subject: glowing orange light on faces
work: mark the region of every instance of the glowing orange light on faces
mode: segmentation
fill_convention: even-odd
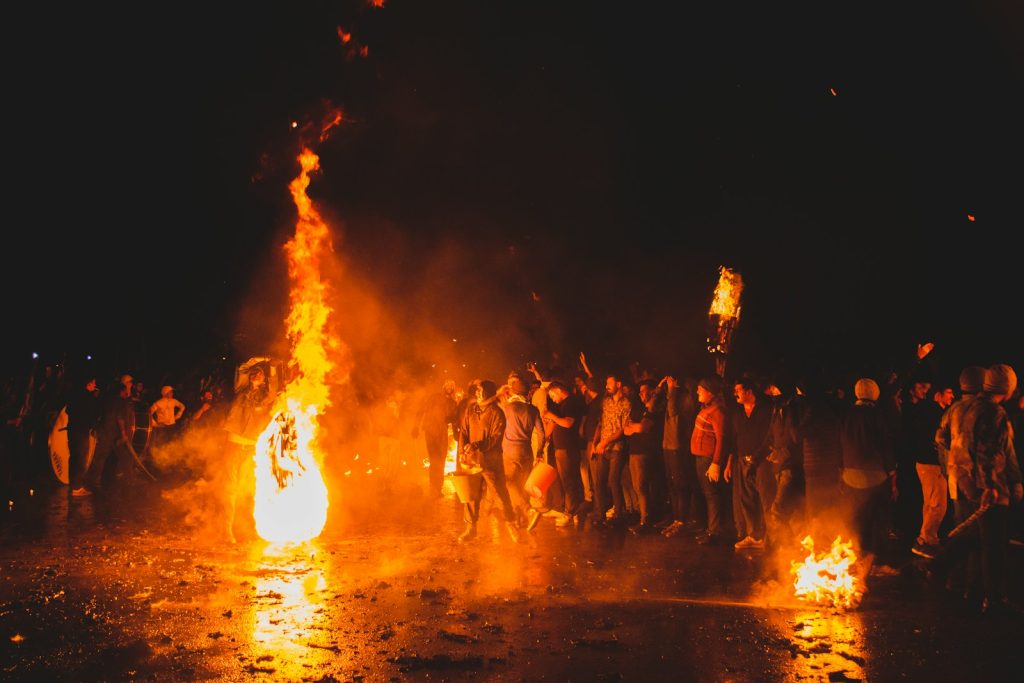
[[[852,548],[852,542],[843,542],[840,536],[836,537],[829,551],[815,556],[813,538],[808,535],[802,540],[801,545],[809,553],[802,562],[791,562],[791,571],[795,575],[794,584],[795,594],[798,599],[845,609],[857,607],[863,595],[863,590],[857,577],[850,570],[858,558]]]
[[[327,377],[333,366],[327,352],[340,344],[325,331],[331,310],[325,299],[327,286],[320,276],[320,260],[331,247],[329,231],[306,193],[311,173],[318,168],[318,156],[305,149],[298,159],[303,170],[289,187],[298,211],[295,234],[285,247],[288,258],[291,308],[286,322],[291,351],[292,376],[273,408],[273,418],[257,441],[255,460],[256,487],[254,513],[257,531],[262,538],[276,542],[300,542],[319,536],[326,521],[328,494],[319,465],[321,458],[316,450],[317,418],[329,404]]]

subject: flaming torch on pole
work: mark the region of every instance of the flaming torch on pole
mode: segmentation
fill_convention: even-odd
[[[741,307],[740,299],[744,283],[740,274],[724,266],[720,266],[718,283],[715,288],[709,312],[709,334],[707,339],[708,351],[715,357],[716,373],[724,378],[726,362],[730,350],[732,338],[739,321]]]

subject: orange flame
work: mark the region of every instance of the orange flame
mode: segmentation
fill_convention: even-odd
[[[795,577],[794,581],[795,595],[799,599],[846,609],[856,607],[864,594],[859,579],[849,571],[857,559],[852,547],[852,541],[843,543],[841,536],[837,536],[828,552],[815,556],[813,539],[809,534],[801,542],[802,547],[809,552],[803,562],[792,561],[791,570]]]
[[[738,273],[724,266],[720,266],[720,277],[715,289],[709,315],[717,315],[721,318],[738,318],[740,313],[740,298],[743,287],[742,277]]]
[[[326,325],[331,310],[326,301],[326,285],[320,277],[320,262],[323,254],[331,249],[329,230],[306,193],[312,172],[318,168],[318,157],[306,148],[298,158],[302,171],[289,187],[299,215],[294,236],[285,246],[292,285],[290,294],[291,308],[286,323],[291,349],[291,378],[274,407],[274,416],[258,440],[256,450],[256,493],[254,513],[257,531],[262,538],[276,542],[301,542],[318,536],[326,522],[328,503],[327,489],[320,470],[316,448],[317,418],[329,404],[329,389],[326,379],[333,366],[327,352],[340,346],[327,332]]]

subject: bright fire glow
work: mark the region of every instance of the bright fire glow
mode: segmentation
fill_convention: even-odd
[[[852,541],[843,543],[841,536],[836,537],[829,551],[816,556],[814,552],[814,540],[809,534],[802,540],[801,545],[809,553],[802,562],[791,562],[791,571],[795,576],[794,585],[796,598],[845,609],[857,607],[863,595],[859,579],[849,571],[857,559],[852,547]]]
[[[254,514],[257,531],[262,538],[276,542],[301,542],[318,536],[326,522],[329,494],[318,464],[321,459],[316,449],[317,418],[329,404],[329,389],[326,378],[333,366],[327,352],[340,344],[327,333],[326,325],[331,310],[326,301],[326,284],[320,276],[320,259],[331,247],[328,227],[318,214],[306,192],[312,172],[318,168],[318,157],[306,148],[298,158],[302,171],[289,187],[298,211],[295,234],[285,247],[289,264],[291,310],[286,321],[291,350],[290,378],[273,409],[274,417],[257,441],[255,460],[256,485]]]
[[[719,280],[715,290],[709,314],[719,316],[723,318],[738,318],[740,313],[740,298],[743,287],[742,279],[739,274],[725,266],[721,266]]]

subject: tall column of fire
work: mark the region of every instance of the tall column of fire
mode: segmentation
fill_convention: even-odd
[[[331,309],[326,302],[327,285],[321,276],[320,262],[331,249],[329,230],[306,193],[312,172],[318,169],[319,158],[311,151],[305,148],[298,158],[301,165],[300,175],[291,182],[289,188],[298,211],[295,234],[286,245],[290,283],[290,310],[286,322],[291,351],[289,379],[272,412],[274,417],[257,442],[256,455],[255,523],[258,534],[264,539],[277,542],[299,542],[319,536],[326,522],[328,493],[320,468],[316,444],[318,417],[329,404],[328,374],[334,367],[329,355],[342,345],[328,333],[327,324]]]

